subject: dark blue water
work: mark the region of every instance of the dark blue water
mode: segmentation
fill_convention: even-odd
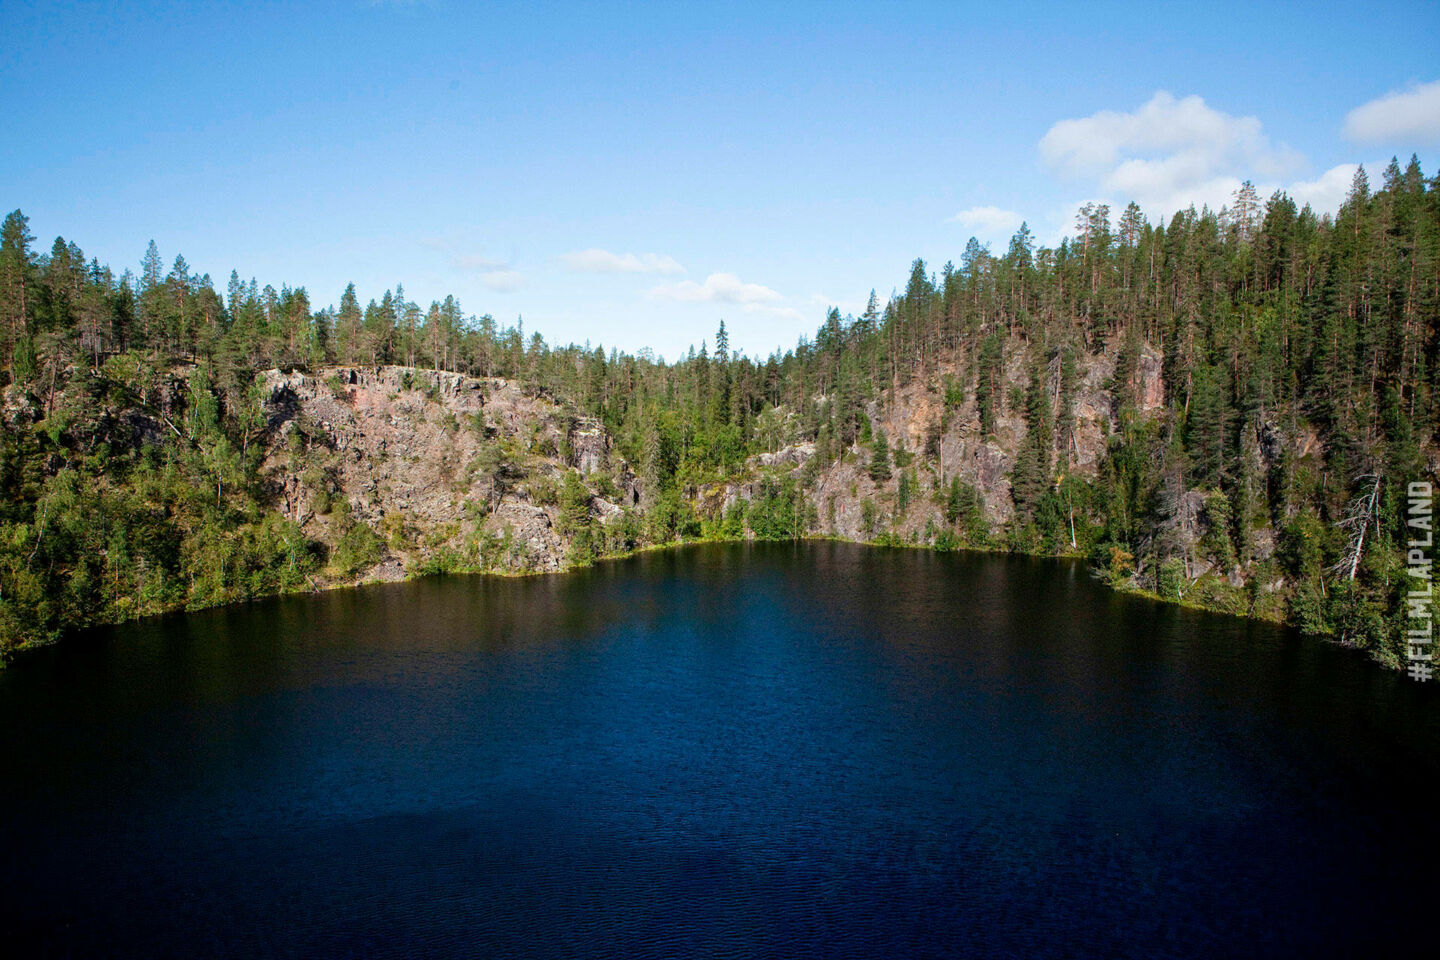
[[[1375,668],[1358,655],[1271,628],[1113,595],[1064,563],[818,545],[698,548],[647,555],[573,575],[523,580],[452,578],[281,600],[98,631],[19,659],[0,674],[0,938],[8,955],[143,956],[1070,957],[1383,956],[1404,945],[1432,944],[1440,849],[1435,820],[1440,753],[1438,692]]]

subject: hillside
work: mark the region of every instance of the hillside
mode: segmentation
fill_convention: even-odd
[[[423,309],[398,290],[362,307],[350,286],[335,307],[314,310],[304,288],[263,288],[232,275],[225,298],[179,259],[166,275],[153,244],[139,278],[117,277],[61,238],[39,257],[19,211],[6,218],[0,268],[5,394],[0,466],[0,646],[14,650],[72,627],[280,592],[439,571],[547,572],[648,546],[700,538],[827,536],[890,544],[1080,555],[1111,585],[1234,613],[1282,620],[1363,648],[1391,667],[1404,660],[1404,484],[1435,476],[1440,335],[1440,183],[1393,162],[1374,193],[1362,170],[1337,218],[1318,216],[1279,193],[1262,203],[1247,187],[1225,211],[1184,211],[1154,226],[1132,205],[1113,221],[1106,207],[1083,209],[1073,239],[1045,249],[1022,227],[1002,257],[972,240],[959,261],[935,272],[916,260],[904,289],[848,318],[832,310],[813,339],[762,360],[731,352],[725,328],[677,362],[546,341],[464,312],[452,297]]]

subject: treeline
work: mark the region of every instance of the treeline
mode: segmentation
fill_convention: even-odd
[[[1318,215],[1279,192],[1262,202],[1248,182],[1221,211],[1189,209],[1153,226],[1132,203],[1114,220],[1105,205],[1089,205],[1078,214],[1074,236],[1053,249],[1038,247],[1023,225],[1001,256],[972,240],[960,261],[933,274],[917,260],[903,292],[857,319],[831,315],[814,340],[785,357],[779,371],[785,397],[807,414],[816,443],[856,436],[853,397],[878,386],[892,397],[914,379],[944,392],[947,410],[973,399],[982,433],[990,434],[1007,411],[1022,416],[1026,426],[1011,476],[1017,517],[998,537],[1014,549],[1088,552],[1111,579],[1230,610],[1284,615],[1310,632],[1336,635],[1393,664],[1403,658],[1405,482],[1429,477],[1434,450],[1440,314],[1440,178],[1426,178],[1414,157],[1404,168],[1392,160],[1377,191],[1361,168],[1336,216]],[[1114,364],[1108,385],[1116,428],[1094,481],[1073,476],[1075,409],[1082,365],[1102,355]],[[1163,396],[1141,397],[1145,360],[1159,363]],[[1006,376],[1016,360],[1024,366],[1020,383]]]
[[[1403,482],[1425,475],[1435,441],[1440,311],[1440,182],[1414,160],[1389,165],[1377,190],[1361,169],[1336,216],[1319,215],[1280,192],[1263,201],[1247,183],[1221,211],[1188,209],[1153,225],[1133,203],[1119,213],[1091,204],[1078,214],[1073,236],[1048,249],[1024,225],[1000,253],[972,239],[958,260],[935,271],[917,259],[903,288],[854,317],[832,310],[814,336],[763,360],[732,352],[725,330],[675,362],[575,345],[548,345],[540,334],[465,313],[453,296],[421,307],[399,287],[362,306],[351,284],[335,305],[317,309],[306,288],[261,286],[232,272],[223,294],[178,256],[167,271],[153,241],[137,273],[116,274],[61,238],[41,255],[19,210],[5,218],[0,246],[0,350],[9,406],[22,391],[39,405],[37,430],[6,429],[0,473],[0,617],[21,637],[26,606],[53,602],[116,616],[181,603],[215,602],[299,584],[326,561],[321,550],[269,514],[258,471],[261,422],[254,374],[261,369],[392,363],[517,380],[603,420],[654,494],[646,527],[655,541],[707,531],[792,537],[825,528],[803,487],[822,465],[861,456],[887,510],[870,501],[869,533],[882,540],[901,500],[931,497],[944,523],[923,533],[928,543],[1089,554],[1110,580],[1233,610],[1287,617],[1312,632],[1336,634],[1393,663],[1401,657]],[[977,491],[938,463],[941,440],[967,409],[984,437],[1020,417],[1025,434],[1011,455],[1015,519],[995,530],[980,517]],[[699,516],[696,491],[735,474],[749,455],[813,441],[816,467],[797,478],[766,478],[751,519]],[[119,398],[174,414],[163,443],[126,448],[70,405],[57,424],[57,390],[109,410]],[[1086,371],[1105,364],[1114,427],[1096,477],[1075,475],[1077,405]],[[94,597],[122,593],[81,572],[85,550],[112,569],[166,570],[152,605],[104,606]],[[939,394],[944,413],[919,450],[904,450],[890,420],[900,397],[918,387]],[[185,397],[163,398],[159,380],[178,361],[188,361]],[[135,518],[161,518],[170,539],[154,550]],[[1144,395],[1157,363],[1161,396]],[[51,631],[72,622],[59,614],[44,620]],[[74,528],[62,539],[54,525],[62,515]]]
[[[959,260],[934,271],[917,259],[902,290],[851,318],[832,310],[814,338],[760,365],[718,349],[662,369],[628,358],[583,357],[566,385],[609,423],[655,483],[684,488],[724,470],[741,455],[799,440],[814,441],[822,465],[863,444],[887,503],[866,503],[866,533],[882,541],[918,491],[937,501],[947,525],[917,532],[928,542],[1088,555],[1111,582],[1227,611],[1287,619],[1312,633],[1336,636],[1395,666],[1404,658],[1405,483],[1433,477],[1440,352],[1440,177],[1427,178],[1417,158],[1388,164],[1378,190],[1361,168],[1336,216],[1320,215],[1281,192],[1262,200],[1248,182],[1221,211],[1188,209],[1153,225],[1133,203],[1115,216],[1102,204],[1080,210],[1073,235],[1054,249],[1039,246],[1024,225],[1000,254],[972,239]],[[1010,475],[1016,514],[1003,530],[977,521],[977,491],[940,463],[940,440],[969,403],[982,435],[994,437],[1005,416],[1024,422]],[[1103,363],[1114,428],[1094,479],[1076,475],[1076,412],[1084,371]],[[916,386],[940,395],[944,411],[918,450],[886,449],[891,409]],[[920,460],[892,473],[891,460]]]

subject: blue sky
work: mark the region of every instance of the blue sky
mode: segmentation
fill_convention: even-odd
[[[317,304],[333,303],[351,279],[366,300],[399,283],[421,304],[453,292],[466,311],[524,323],[552,341],[653,349],[672,358],[726,321],[736,346],[761,356],[815,330],[829,304],[858,311],[873,286],[884,298],[919,255],[938,268],[974,234],[1000,252],[1022,216],[1045,243],[1059,240],[1084,200],[1140,201],[1153,220],[1190,201],[1219,203],[1242,177],[1333,208],[1359,161],[1378,179],[1384,160],[1418,151],[1428,175],[1440,161],[1440,5],[1425,3],[1232,5],[879,3],[561,4],[370,3],[33,5],[7,0],[0,8],[0,88],[8,115],[0,139],[0,206],[23,209],[45,248],[60,234],[116,268],[135,267],[152,236],[168,263],[178,252],[222,287],[232,267],[262,283],[305,285]]]

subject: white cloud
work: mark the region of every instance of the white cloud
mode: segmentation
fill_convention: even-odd
[[[649,292],[653,299],[681,302],[731,303],[746,306],[755,306],[775,303],[784,299],[783,295],[772,289],[758,284],[742,282],[737,276],[727,273],[711,273],[702,284],[688,280],[656,286]]]
[[[451,266],[456,269],[477,274],[480,282],[488,289],[498,292],[507,292],[515,290],[523,286],[525,279],[524,275],[514,269],[507,261],[494,259],[482,255],[458,254],[451,258]]]
[[[744,313],[757,313],[794,320],[803,320],[803,315],[797,308],[783,304],[786,298],[777,291],[759,284],[743,282],[737,276],[727,273],[711,273],[702,284],[688,280],[656,286],[649,291],[650,299],[686,303],[737,304]]]
[[[498,292],[507,292],[515,290],[522,286],[525,280],[523,274],[512,269],[496,269],[482,272],[479,277],[481,283],[489,289]]]
[[[1337,212],[1348,193],[1358,165],[1353,163],[1336,165],[1313,181],[1301,181],[1293,183],[1286,191],[1299,208],[1309,204],[1317,214]]]
[[[452,266],[459,270],[490,272],[507,269],[508,265],[505,261],[493,259],[478,255],[457,255],[452,258]]]
[[[1134,112],[1101,111],[1084,118],[1063,120],[1053,125],[1039,143],[1041,155],[1051,168],[1067,178],[1092,181],[1100,193],[1125,201],[1134,200],[1153,216],[1166,216],[1191,204],[1219,206],[1227,202],[1244,177],[1278,177],[1295,169],[1303,159],[1286,147],[1272,144],[1256,117],[1236,117],[1210,107],[1197,95],[1179,99],[1161,90]]]
[[[1351,110],[1347,115],[1344,126],[1344,135],[1352,141],[1365,143],[1392,142],[1398,140],[1440,141],[1440,79],[1429,83],[1416,85],[1407,90],[1394,91]]]
[[[1018,213],[993,206],[978,206],[962,211],[948,220],[985,235],[992,236],[1011,233],[1019,227],[1024,218]]]
[[[561,259],[569,269],[576,272],[599,273],[649,273],[665,275],[676,275],[686,273],[685,269],[670,256],[651,253],[637,255],[633,253],[618,254],[602,249],[593,248],[564,254]]]

